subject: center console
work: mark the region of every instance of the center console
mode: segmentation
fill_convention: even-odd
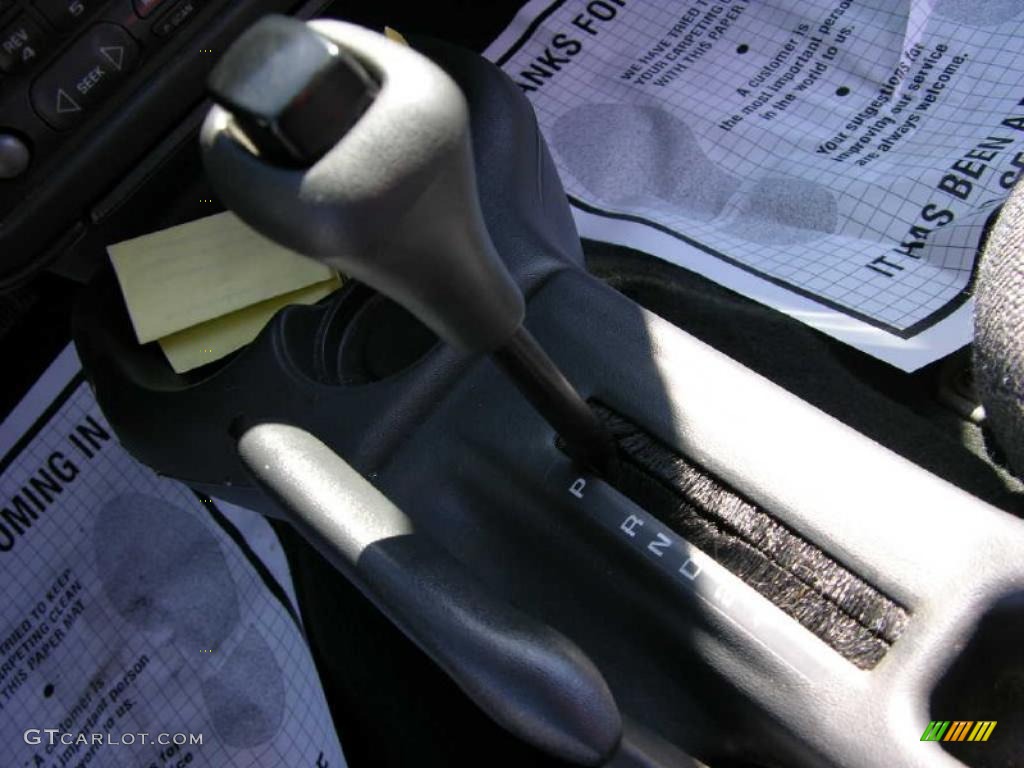
[[[286,519],[310,521],[315,492],[280,475],[295,457],[284,443],[247,447],[253,429],[286,427],[318,441],[309,477],[336,459],[369,481],[362,503],[373,508],[377,491],[410,521],[402,531],[366,540],[365,547],[337,560],[357,584],[503,725],[562,758],[589,765],[684,765],[690,752],[711,765],[802,766],[997,766],[1011,761],[1021,723],[1021,648],[1024,642],[1024,523],[904,460],[641,307],[587,273],[563,191],[527,100],[499,70],[472,54],[424,39],[412,41],[457,83],[469,106],[472,158],[485,230],[524,303],[526,328],[608,435],[617,467],[586,463],[496,360],[444,343],[444,322],[429,326],[367,286],[353,283],[316,306],[285,308],[245,350],[186,375],[174,375],[157,348],[137,345],[112,273],[98,274],[75,315],[76,345],[104,413],[128,450],[156,471],[183,480],[198,491]],[[560,709],[516,686],[486,688],[504,657],[513,665],[530,642],[491,631],[501,621],[450,624],[452,617],[507,615],[528,616],[528,637],[565,638],[542,643],[544,653],[567,654],[575,667],[524,664],[517,679],[585,686]],[[383,557],[391,574],[432,574],[431,557],[455,564],[424,593],[440,609],[416,611],[377,581]],[[980,743],[924,740],[930,720],[995,720],[1006,739]],[[508,647],[467,671],[442,640],[453,626],[484,648]],[[565,717],[586,749],[561,749]],[[314,528],[308,535],[330,549],[331,538]],[[395,541],[419,541],[412,559]]]

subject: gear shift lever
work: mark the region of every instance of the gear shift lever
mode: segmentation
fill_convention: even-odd
[[[562,437],[572,458],[605,476],[616,472],[614,443],[594,414],[524,326],[524,299],[490,240],[478,202],[465,98],[450,77],[425,56],[371,31],[338,21],[303,22],[271,15],[253,26],[234,43],[215,68],[209,82],[215,103],[204,124],[201,138],[209,179],[225,202],[248,224],[287,247],[337,268],[396,300],[447,341],[464,350],[489,353]]]

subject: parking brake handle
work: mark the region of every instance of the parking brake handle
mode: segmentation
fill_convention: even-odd
[[[617,459],[612,440],[581,397],[524,326],[524,299],[489,237],[478,200],[467,105],[461,90],[441,68],[414,50],[371,31],[339,21],[302,21],[269,15],[244,33],[218,62],[208,82],[215,102],[202,128],[201,140],[208,177],[223,201],[252,227],[292,250],[325,263],[373,287],[403,305],[446,341],[466,351],[489,353],[562,437],[571,458],[604,476],[614,475]]]
[[[419,646],[495,721],[523,740],[563,760],[582,765],[604,765],[620,743],[622,727],[619,711],[603,677],[587,656],[565,636],[486,593],[462,565],[432,541],[414,532],[410,519],[320,440],[299,428],[281,424],[260,424],[239,430],[237,449],[244,464],[265,492],[276,501],[296,528]]]

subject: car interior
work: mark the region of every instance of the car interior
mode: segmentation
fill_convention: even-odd
[[[582,237],[528,93],[481,53],[520,12],[520,2],[293,2],[286,0],[0,0],[0,337],[8,414],[63,347],[72,342],[102,413],[127,451],[157,474],[268,517],[287,556],[308,644],[349,766],[618,766],[735,768],[1024,765],[1024,262],[1017,194],[989,215],[967,298],[976,303],[975,342],[910,374],[696,273],[636,249]],[[252,342],[217,360],[177,374],[155,343],[139,344],[107,246],[228,210],[262,235],[347,277],[317,303],[280,308]],[[985,743],[922,738],[931,722],[997,721]]]

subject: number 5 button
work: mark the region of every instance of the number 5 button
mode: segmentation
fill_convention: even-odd
[[[84,21],[88,14],[92,12],[99,3],[95,0],[35,0],[35,6],[59,31],[64,32],[72,30],[80,23]]]

